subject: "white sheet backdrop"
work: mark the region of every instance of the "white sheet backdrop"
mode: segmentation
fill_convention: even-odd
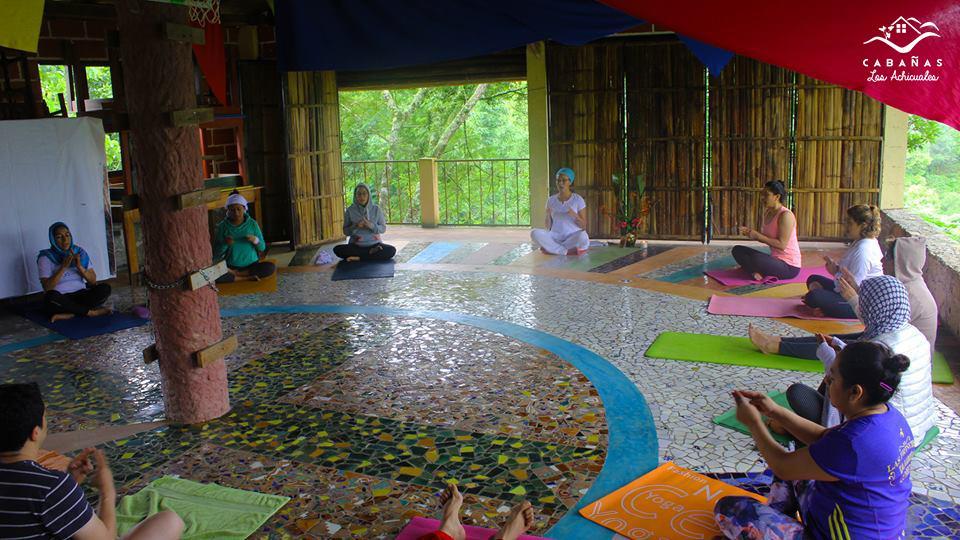
[[[106,182],[104,135],[101,120],[93,118],[0,121],[0,245],[4,254],[0,258],[0,299],[41,291],[36,260],[39,251],[49,247],[47,232],[49,225],[61,220],[70,227],[75,242],[87,251],[99,280],[114,276],[110,268],[112,241],[108,241],[107,226],[110,216]]]

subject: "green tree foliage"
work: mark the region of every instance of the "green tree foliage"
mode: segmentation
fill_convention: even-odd
[[[960,239],[960,132],[935,122],[912,116],[908,136],[908,154],[906,168],[905,206],[928,221],[945,229],[953,236]]]
[[[451,162],[446,160],[486,160],[528,157],[527,92],[526,82],[503,82],[484,85],[470,85],[382,91],[340,91],[340,116],[345,198],[350,201],[355,184],[362,181],[372,186],[374,195],[392,223],[418,223],[420,218],[418,166],[412,161],[425,157],[436,157],[442,161],[439,165],[441,220],[447,224],[523,224],[529,221],[529,173],[526,161]],[[350,163],[385,160],[391,163]],[[444,135],[450,132],[455,128],[445,145]],[[476,104],[466,112],[470,103]]]
[[[39,65],[42,95],[48,110],[52,113],[56,113],[61,110],[58,94],[63,93],[69,110],[69,101],[73,94],[72,90],[68,92],[67,66],[62,65]],[[111,99],[113,95],[109,68],[104,66],[85,66],[90,99]],[[120,170],[122,166],[119,133],[107,133],[105,140],[105,146],[107,166],[108,171]],[[76,113],[68,110],[68,117],[75,117]]]

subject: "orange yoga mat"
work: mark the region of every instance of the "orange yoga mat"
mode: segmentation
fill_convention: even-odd
[[[765,498],[717,480],[712,479],[680,466],[667,462],[624,487],[584,507],[580,512],[583,517],[631,539],[668,538],[710,538],[723,535],[715,523],[713,508],[719,499],[729,496],[747,496],[766,503]]]

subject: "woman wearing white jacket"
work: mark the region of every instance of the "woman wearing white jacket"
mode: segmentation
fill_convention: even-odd
[[[918,440],[922,440],[927,432],[935,425],[936,413],[932,389],[932,364],[930,344],[921,332],[909,323],[911,317],[910,304],[906,288],[900,281],[891,276],[881,276],[865,280],[860,283],[858,309],[860,318],[866,327],[859,341],[876,341],[884,344],[896,354],[903,354],[910,359],[909,369],[903,373],[899,387],[889,403],[903,414]],[[804,384],[794,384],[786,391],[791,408],[801,416],[830,427],[840,422],[839,416],[822,394]],[[818,349],[818,355],[828,371],[837,351],[846,345],[838,338],[828,338]]]

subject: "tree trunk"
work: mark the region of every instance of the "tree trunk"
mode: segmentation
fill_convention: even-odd
[[[420,105],[426,94],[426,88],[421,88],[416,93],[408,106],[404,109],[400,109],[389,90],[382,90],[382,96],[392,113],[390,134],[387,139],[387,150],[384,158],[386,162],[383,174],[376,189],[380,196],[379,203],[385,215],[389,215],[389,185],[393,169],[394,152],[399,139],[401,129]]]
[[[196,107],[191,45],[162,39],[160,29],[164,22],[187,24],[188,8],[140,0],[118,0],[116,7],[120,32],[121,53],[130,130],[136,145],[133,161],[139,182],[139,195],[146,256],[146,272],[150,282],[161,284],[173,283],[212,262],[205,205],[177,212],[172,196],[203,188],[198,130],[196,126],[172,127],[166,116],[172,111]],[[217,293],[209,286],[191,292],[181,286],[167,289],[150,288],[149,296],[167,418],[182,423],[196,423],[219,417],[229,410],[226,366],[222,359],[205,368],[195,367],[192,354],[222,339]]]
[[[442,134],[431,152],[429,157],[438,158],[444,151],[451,138],[467,119],[472,110],[478,102],[483,96],[489,84],[478,84],[473,94],[464,104]]]

